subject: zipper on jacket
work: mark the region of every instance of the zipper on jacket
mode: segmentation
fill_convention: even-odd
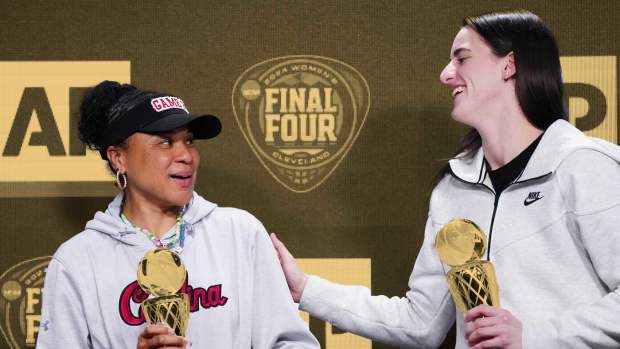
[[[499,199],[503,191],[495,195],[493,209],[492,216],[490,224],[489,233],[488,243],[487,254],[487,261],[490,261],[491,247],[492,235],[494,223],[494,220],[496,215],[498,204]],[[505,190],[509,187],[507,187],[503,190]]]

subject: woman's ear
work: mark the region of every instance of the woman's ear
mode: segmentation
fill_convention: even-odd
[[[107,146],[106,153],[107,157],[115,171],[121,171],[121,173],[125,173],[126,171],[124,154],[121,151],[118,146]]]
[[[510,79],[514,77],[516,74],[516,69],[514,57],[514,53],[515,52],[511,51],[504,57],[503,78],[505,81]]]

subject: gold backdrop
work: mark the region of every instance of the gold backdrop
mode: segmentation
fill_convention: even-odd
[[[374,294],[405,295],[408,277],[422,240],[431,182],[438,169],[456,148],[464,127],[450,120],[451,97],[448,89],[439,83],[438,75],[448,59],[450,46],[464,16],[495,10],[525,8],[538,14],[549,25],[559,42],[572,122],[584,131],[617,143],[617,57],[620,52],[619,1],[298,1],[294,2],[170,1],[132,2],[92,1],[2,2],[0,44],[0,215],[2,239],[0,246],[0,347],[26,348],[34,346],[40,311],[41,290],[47,259],[61,243],[80,231],[96,210],[104,209],[116,190],[98,155],[87,152],[77,139],[75,113],[84,88],[105,79],[130,82],[147,89],[169,91],[182,97],[191,110],[214,113],[222,118],[223,133],[212,141],[198,142],[202,159],[196,191],[219,205],[244,208],[258,217],[269,230],[277,232],[307,271],[342,282],[368,285]],[[302,313],[324,348],[390,348],[342,332]],[[454,339],[451,332],[442,348],[452,348]]]

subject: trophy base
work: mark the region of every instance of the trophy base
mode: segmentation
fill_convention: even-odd
[[[190,313],[189,308],[189,300],[187,294],[176,294],[172,295],[157,297],[147,300],[142,303],[141,308],[146,320],[150,324],[163,323],[171,327],[177,336],[184,336],[187,328]]]

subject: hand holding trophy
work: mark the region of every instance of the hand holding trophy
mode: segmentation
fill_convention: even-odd
[[[457,309],[464,314],[469,310],[481,304],[499,307],[499,292],[496,280],[494,268],[490,262],[481,260],[487,249],[486,237],[477,225],[471,221],[463,219],[453,219],[443,226],[436,236],[435,244],[442,262],[452,267],[447,275],[448,286]]]
[[[137,279],[140,287],[152,297],[142,303],[141,307],[146,320],[150,324],[163,323],[173,329],[176,335],[184,337],[189,318],[189,302],[187,294],[181,294],[179,291],[185,281],[186,275],[186,269],[178,255],[174,252],[166,248],[159,248],[146,252],[138,266]]]

